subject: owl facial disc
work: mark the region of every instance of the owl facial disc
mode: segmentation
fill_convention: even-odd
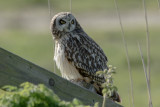
[[[66,32],[70,32],[74,30],[76,26],[75,20],[76,22],[75,18],[71,13],[67,12],[62,12],[64,13],[60,13],[54,16],[51,23],[56,24],[52,27],[55,29],[58,29],[56,30],[63,32],[61,31]]]

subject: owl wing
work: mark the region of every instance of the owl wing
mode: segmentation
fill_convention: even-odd
[[[96,72],[99,71],[104,71],[102,70],[107,69],[107,65],[106,64],[108,60],[103,51],[95,41],[88,36],[85,32],[75,33],[73,32],[72,34],[68,34],[69,38],[68,37],[67,42],[68,43],[64,44],[65,48],[65,55],[69,62],[71,62],[80,72],[82,74],[86,76],[95,76]],[[98,76],[101,78],[102,78],[102,76]]]

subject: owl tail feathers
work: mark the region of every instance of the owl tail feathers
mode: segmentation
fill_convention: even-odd
[[[110,98],[114,101],[119,102],[121,103],[121,99],[119,95],[115,90]]]

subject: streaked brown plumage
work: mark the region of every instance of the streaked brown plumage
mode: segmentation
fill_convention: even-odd
[[[97,93],[102,94],[102,89],[101,84],[105,82],[105,79],[103,75],[97,75],[96,72],[99,71],[103,71],[108,68],[106,63],[108,61],[106,56],[103,51],[97,43],[86,34],[83,30],[80,25],[72,14],[68,12],[62,12],[57,14],[52,18],[51,25],[51,29],[55,43],[55,52],[54,59],[56,63],[58,68],[60,69],[62,76],[63,77],[67,79],[78,83],[80,81],[84,81],[87,83],[92,85]]]

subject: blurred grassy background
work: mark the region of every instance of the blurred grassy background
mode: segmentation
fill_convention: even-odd
[[[26,59],[51,71],[54,71],[53,60],[53,42],[50,30],[49,29],[50,24],[49,13],[47,4],[48,4],[46,0],[7,0],[0,0],[0,47],[8,50]],[[126,107],[130,106],[129,95],[129,77],[126,59],[125,52],[122,40],[120,28],[113,0],[108,1],[104,0],[99,1],[97,0],[72,0],[72,11],[75,17],[77,18],[81,25],[88,34],[90,36],[100,45],[105,52],[109,60],[109,64],[117,67],[117,73],[114,77],[114,82],[117,87],[122,98],[122,104]],[[138,48],[137,41],[141,43],[144,56],[146,62],[146,37],[145,24],[144,13],[141,0],[119,0],[118,3],[120,10],[126,38],[126,42],[128,43],[129,55],[131,63],[131,68],[133,76],[134,93],[135,101],[135,107],[146,107],[148,103],[148,99],[145,78]],[[150,34],[151,50],[151,88],[153,104],[154,107],[160,107],[159,97],[160,89],[159,76],[160,74],[159,70],[160,56],[159,58],[160,52],[159,46],[160,36],[160,10],[158,9],[158,5],[157,0],[147,0],[147,5],[149,25]],[[52,10],[52,16],[57,13],[63,11],[69,11],[70,7],[69,5],[70,0],[51,0]],[[59,74],[57,69],[57,74]]]

